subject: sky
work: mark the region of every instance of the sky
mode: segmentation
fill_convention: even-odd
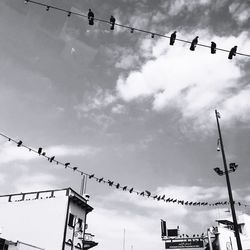
[[[223,166],[221,153],[216,151],[218,135],[214,109],[221,113],[220,123],[228,163],[236,162],[239,166],[236,172],[230,175],[235,200],[250,204],[249,166],[250,126],[250,101],[249,72],[250,58],[238,55],[228,61],[228,52],[219,51],[212,55],[210,49],[197,46],[194,52],[189,50],[189,44],[178,41],[171,47],[168,39],[137,32],[132,33],[128,30],[116,26],[112,32],[108,24],[96,22],[94,26],[89,26],[87,20],[81,17],[64,13],[32,4],[24,4],[22,0],[1,0],[0,5],[0,107],[1,121],[0,132],[35,149],[42,147],[48,155],[55,155],[60,162],[68,162],[85,172],[142,191],[148,190],[153,193],[183,200],[216,202],[228,199],[225,178],[217,176],[213,168]],[[229,50],[237,44],[239,53],[250,54],[250,1],[208,0],[131,1],[69,0],[36,1],[86,15],[90,7],[98,18],[108,20],[112,14],[118,23],[169,36],[173,31],[177,31],[177,38],[190,41],[199,35],[199,43],[210,45],[212,40],[221,48]],[[87,183],[87,192],[90,196],[89,204],[95,208],[88,218],[88,232],[95,234],[95,240],[100,243],[95,249],[110,250],[123,249],[123,238],[125,229],[125,249],[140,250],[164,249],[160,231],[160,219],[166,220],[168,228],[180,227],[180,234],[201,234],[218,218],[226,215],[227,207],[208,206],[198,207],[163,202],[124,192],[91,179]],[[0,142],[0,180],[1,194],[69,187],[79,191],[82,177],[77,173],[48,162],[43,158],[2,138]],[[237,213],[249,212],[249,207],[236,206]]]

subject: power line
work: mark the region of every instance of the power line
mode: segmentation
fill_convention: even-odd
[[[170,41],[170,45],[174,45],[175,40],[178,41],[185,43],[191,44],[190,50],[194,51],[196,46],[204,47],[210,49],[212,54],[215,54],[217,50],[229,53],[228,59],[229,58],[230,60],[234,56],[238,55],[248,57],[250,57],[250,54],[248,54],[237,52],[237,46],[232,47],[231,50],[229,50],[221,48],[217,48],[215,42],[211,42],[211,45],[201,44],[203,43],[198,43],[198,39],[194,47],[192,47],[194,40],[190,42],[190,41],[178,38],[176,38],[176,31],[169,36],[159,33],[146,30],[122,24],[117,23],[116,24],[115,19],[112,15],[109,21],[104,19],[96,18],[93,14],[92,19],[91,19],[93,23],[89,22],[90,25],[94,25],[94,21],[96,21],[104,23],[111,25],[111,30],[113,30],[115,25],[116,26],[130,30],[131,33],[134,33],[135,31],[151,35],[152,39],[156,36],[169,39],[171,40],[172,38],[172,44]],[[51,8],[52,9],[66,13],[69,18],[72,15],[74,15],[89,19],[90,22],[90,16],[88,15],[84,15],[84,14],[68,10],[51,5],[31,0],[24,0],[24,3],[30,3],[44,7],[45,7],[48,12]],[[89,10],[94,14],[90,9]],[[111,18],[113,17],[114,19]],[[172,35],[175,34],[174,36]]]
[[[55,163],[55,164],[63,166],[65,168],[70,169],[74,172],[78,173],[78,174],[87,176],[89,179],[93,179],[97,181],[98,183],[102,183],[106,184],[111,187],[115,187],[116,189],[129,192],[130,194],[134,194],[148,198],[151,198],[157,201],[163,201],[167,203],[171,203],[169,202],[175,203],[179,205],[198,206],[216,206],[223,205],[221,206],[229,205],[229,201],[220,201],[212,203],[205,201],[188,201],[182,200],[175,198],[169,198],[168,199],[166,195],[155,195],[151,193],[151,192],[147,190],[143,191],[138,191],[136,190],[132,187],[124,186],[119,183],[110,180],[106,180],[102,177],[100,178],[96,176],[92,172],[92,174],[87,173],[74,166],[71,166],[70,162],[68,162],[64,163],[58,160],[57,160],[55,156],[47,156],[45,151],[44,151],[42,147],[40,147],[36,150],[30,147],[25,145],[22,140],[16,140],[0,132],[0,136],[4,137],[7,141],[15,143],[17,147],[21,147],[25,148],[29,150],[29,152],[32,152],[47,159],[50,163]],[[248,204],[244,204],[240,202],[235,202],[235,204],[241,206],[245,206],[245,207],[249,206]]]

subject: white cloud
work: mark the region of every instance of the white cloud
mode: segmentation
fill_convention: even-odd
[[[228,54],[218,50],[216,55],[211,55],[208,48],[197,47],[193,53],[189,49],[189,45],[177,43],[172,47],[166,46],[166,39],[160,39],[153,49],[153,54],[157,59],[149,60],[143,65],[139,71],[131,71],[127,78],[121,76],[117,82],[117,90],[121,98],[128,102],[138,98],[152,97],[152,106],[154,110],[159,111],[171,107],[177,108],[185,119],[193,119],[201,128],[204,124],[208,127],[211,123],[211,118],[213,110],[218,107],[231,107],[236,101],[235,99],[229,100],[235,96],[240,95],[242,107],[247,103],[249,93],[248,90],[237,94],[242,87],[238,81],[242,75],[242,73],[239,62],[244,63],[245,58],[237,56],[232,60],[227,59]],[[202,43],[209,44],[211,40],[216,41],[218,48],[222,47],[229,49],[237,43],[240,51],[246,51],[250,47],[250,43],[247,39],[247,32],[243,33],[238,37],[208,37],[206,30],[202,30],[197,32],[203,39]],[[242,118],[244,113],[249,116],[250,109],[245,108],[236,112],[236,109],[231,108],[232,116]],[[190,37],[189,40],[192,39],[190,35],[183,35],[183,37]]]
[[[160,222],[158,216],[156,219],[154,216],[148,217],[142,216],[128,211],[124,213],[124,211],[118,211],[111,209],[107,209],[103,208],[95,207],[94,213],[88,216],[88,222],[90,226],[89,232],[94,232],[96,236],[96,239],[100,244],[95,248],[105,250],[117,248],[118,249],[122,247],[123,242],[124,228],[125,230],[125,245],[126,249],[130,249],[132,245],[134,249],[142,249],[149,250],[157,248],[161,248],[163,244],[160,239],[160,229],[159,224]],[[100,226],[100,222],[102,226],[104,227]],[[105,227],[105,230],[102,229]]]
[[[27,149],[23,147],[18,147],[14,144],[10,142],[4,142],[1,148],[0,149],[0,163],[5,163],[21,161],[30,161],[32,160],[39,159],[38,155],[33,152],[31,152]],[[44,149],[47,155],[66,156],[80,156],[84,157],[90,155],[96,154],[100,149],[95,147],[88,146],[84,146],[80,145],[80,146],[58,145],[54,145]]]
[[[34,174],[32,175],[28,174],[30,175],[25,175],[21,176],[16,180],[15,181],[13,185],[14,185],[16,193],[17,192],[28,192],[33,191],[46,190],[55,189],[56,187],[55,182],[56,184],[56,179],[54,176],[47,174]]]
[[[112,111],[112,113],[118,114],[122,114],[126,112],[126,109],[124,105],[118,104],[114,106],[111,111]]]
[[[228,98],[223,104],[221,111],[223,114],[223,119],[227,120],[228,121],[232,120],[233,118],[238,120],[240,121],[249,122],[250,120],[249,112],[250,108],[250,101],[249,103],[250,97],[250,87],[248,86],[240,90],[235,94]]]
[[[83,102],[79,104],[74,107],[76,111],[86,113],[93,110],[98,110],[106,107],[110,105],[116,101],[117,97],[110,92],[112,91],[106,90],[104,91],[103,89],[99,88],[97,89],[96,89],[94,94],[89,93],[84,95]]]
[[[0,150],[0,163],[5,163],[17,161],[28,161],[36,159],[37,157],[36,155],[30,152],[29,151],[28,149],[21,147],[17,147],[16,144],[11,143],[13,142],[4,142],[1,147]]]
[[[188,2],[184,0],[174,0],[176,1],[172,1],[165,3],[168,4],[170,3],[170,8],[168,14],[174,16],[181,12],[184,9],[190,11],[190,12],[194,10],[196,7],[204,5],[208,5],[209,4],[211,0],[189,0]]]
[[[243,3],[237,2],[239,3],[233,3],[229,6],[229,10],[235,20],[240,24],[242,24],[246,22],[250,17],[250,8],[249,4],[242,2]]]
[[[116,61],[115,67],[123,69],[129,69],[134,66],[133,65],[137,64],[137,63],[139,60],[139,56],[134,54],[129,54],[131,55],[126,55],[121,57],[121,58],[117,63]]]
[[[0,185],[3,185],[5,183],[6,179],[6,175],[4,174],[0,174]]]
[[[224,209],[209,207],[203,207],[185,206],[155,201],[141,196],[132,195],[126,192],[115,191],[107,196],[101,197],[98,203],[94,205],[95,209],[93,213],[88,216],[89,232],[95,232],[97,241],[99,241],[99,248],[105,250],[113,248],[119,248],[123,241],[123,230],[126,229],[126,247],[133,245],[136,249],[142,249],[149,250],[157,248],[163,248],[164,244],[160,239],[160,219],[167,220],[167,228],[176,228],[179,224],[181,233],[189,234],[205,232],[207,228],[214,224],[215,219],[224,215]],[[156,193],[163,194],[168,194],[168,196],[177,197],[181,199],[198,200],[212,199],[216,200],[225,198],[227,193],[225,188],[217,187],[213,187],[209,188],[196,186],[167,186],[157,188]],[[105,226],[105,230],[100,226],[100,222]]]
[[[99,150],[100,149],[88,146],[76,146],[60,145],[56,145],[50,147],[45,150],[48,155],[65,156],[80,156],[84,157],[88,155],[92,155],[97,153]]]

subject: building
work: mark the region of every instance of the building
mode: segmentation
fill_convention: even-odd
[[[207,232],[200,235],[198,234],[193,234],[193,237],[186,234],[180,234],[178,226],[177,229],[167,229],[165,221],[161,220],[161,233],[162,239],[165,243],[165,249],[179,249],[188,248],[192,249],[197,248],[208,250],[236,250],[238,249],[235,235],[234,230],[234,226],[233,221],[231,215],[230,217],[222,218],[216,220],[218,226],[213,226],[207,229]],[[241,214],[237,216],[238,229],[239,230],[242,247],[243,250],[250,250],[250,216],[246,214]]]
[[[213,241],[214,246],[215,244],[214,250],[219,247],[220,250],[235,250],[237,249],[237,245],[236,240],[233,229],[233,222],[231,217],[225,217],[227,218],[223,218],[216,220],[218,224],[219,225],[213,229],[212,232],[214,234],[215,238]],[[243,250],[250,250],[250,216],[246,214],[242,214],[237,216],[238,227],[239,229],[241,241],[242,246]]]
[[[60,189],[4,195],[0,195],[0,204],[1,208],[0,219],[1,237],[5,239],[10,239],[15,242],[19,241],[24,242],[29,242],[29,244],[37,246],[47,250],[64,250],[89,249],[99,244],[94,241],[94,235],[90,234],[86,232],[87,226],[86,222],[87,214],[94,209],[87,203],[88,201],[87,196],[82,196],[69,187],[64,189]]]
[[[45,249],[34,246],[23,242],[18,241],[16,242],[9,241],[5,239],[1,238],[0,239],[0,250],[45,250]]]

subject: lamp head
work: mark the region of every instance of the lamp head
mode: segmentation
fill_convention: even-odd
[[[215,169],[214,167],[214,171],[220,176],[222,176],[224,173],[223,172],[220,168],[216,167]]]
[[[230,163],[229,166],[230,170],[235,171],[237,168],[239,166],[235,163]]]

